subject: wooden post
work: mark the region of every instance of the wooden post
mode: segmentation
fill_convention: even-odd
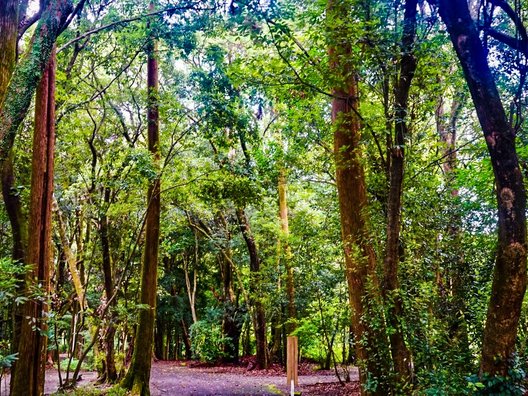
[[[294,385],[298,387],[298,338],[295,336],[288,336],[287,339],[287,385],[290,386],[293,379]]]

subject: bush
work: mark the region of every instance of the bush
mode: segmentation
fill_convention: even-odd
[[[509,375],[505,377],[499,376],[490,376],[486,374],[480,378],[476,374],[468,378],[468,387],[471,395],[492,395],[515,396],[521,396],[525,394],[527,390],[524,382],[526,379],[526,373],[518,364],[509,370]]]
[[[231,338],[223,336],[222,327],[222,310],[213,308],[206,312],[202,320],[195,322],[190,328],[190,334],[191,346],[193,357],[202,361],[214,361],[227,356],[224,351],[230,349],[225,347],[231,342]]]
[[[221,326],[219,323],[215,323],[207,320],[201,320],[191,325],[190,330],[191,346],[193,357],[201,360],[202,361],[213,361],[225,356],[224,351],[226,343],[231,342],[229,338],[223,336]]]

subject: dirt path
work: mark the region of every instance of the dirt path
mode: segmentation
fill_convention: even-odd
[[[252,396],[264,396],[289,395],[290,388],[286,384],[285,374],[275,373],[268,374],[256,371],[247,371],[241,367],[212,367],[208,368],[196,367],[189,367],[179,362],[153,362],[151,374],[151,396],[233,396],[237,395]],[[318,393],[316,384],[331,384],[337,381],[332,372],[327,371],[323,372],[313,372],[313,374],[299,376],[299,386],[295,390],[311,395],[324,394],[328,393]],[[56,391],[59,385],[57,369],[48,369],[46,375],[45,394],[49,395]],[[78,387],[94,386],[96,379],[96,373],[84,371],[82,375],[82,380],[78,383]],[[9,378],[0,385],[0,395],[8,395]],[[353,381],[357,379],[357,371],[351,372]]]
[[[219,368],[195,368],[183,367],[177,364],[159,363],[154,364],[151,376],[151,391],[153,396],[168,395],[195,396],[202,395],[206,396],[251,395],[271,395],[289,394],[290,387],[286,385],[286,375],[260,375],[256,372],[244,372],[242,368],[237,372],[226,372]],[[319,373],[314,372],[314,374],[299,376],[299,386],[297,390],[305,390],[307,386],[319,383],[331,383],[336,381],[336,377],[329,372]]]

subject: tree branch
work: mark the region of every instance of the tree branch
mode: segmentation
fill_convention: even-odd
[[[59,48],[58,47],[57,53],[62,51],[71,45],[81,40],[104,30],[110,29],[114,27],[135,21],[153,16],[160,15],[166,13],[170,13],[183,10],[195,9],[194,5],[198,3],[194,3],[190,5],[185,7],[171,7],[157,11],[152,12],[124,19],[110,23],[88,31],[72,39]]]

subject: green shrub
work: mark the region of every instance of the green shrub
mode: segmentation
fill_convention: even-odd
[[[468,378],[468,387],[471,395],[483,395],[490,396],[494,395],[501,396],[521,396],[526,394],[527,389],[525,383],[526,377],[526,373],[517,363],[508,373],[509,375],[505,377],[501,376],[491,376],[486,374],[480,377],[477,375],[473,375]]]
[[[213,361],[225,356],[224,351],[226,343],[231,342],[229,338],[223,336],[221,325],[217,323],[207,320],[201,320],[191,325],[190,330],[191,346],[193,357],[201,360],[202,361]]]
[[[227,356],[224,351],[229,350],[228,345],[232,342],[230,338],[225,336],[222,331],[222,320],[224,313],[220,308],[211,308],[206,311],[201,320],[191,325],[190,330],[191,349],[194,358],[203,361],[214,361]]]

